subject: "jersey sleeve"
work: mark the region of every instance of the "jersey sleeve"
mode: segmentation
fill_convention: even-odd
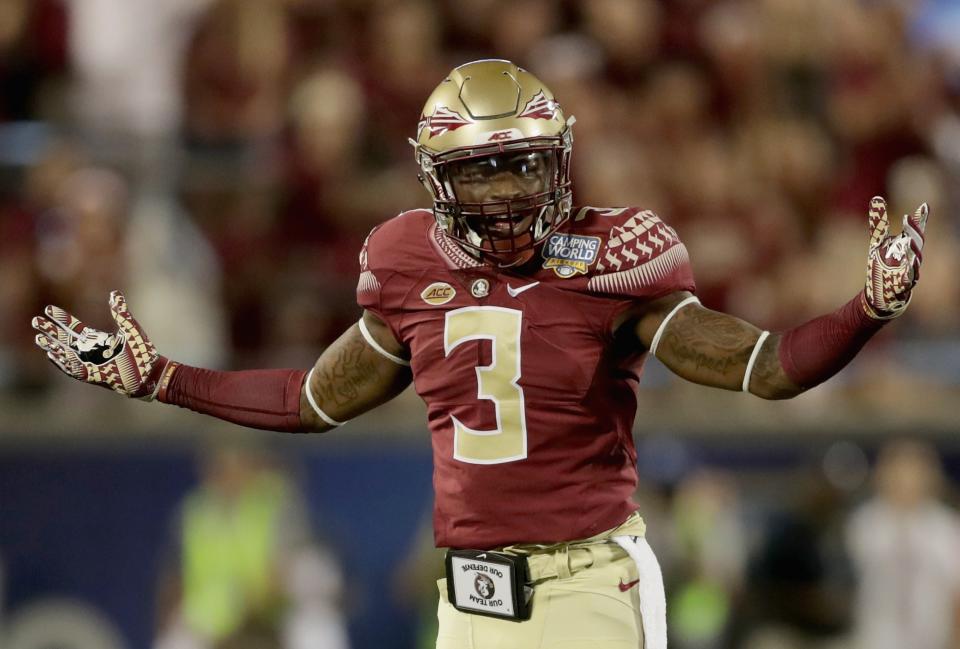
[[[597,263],[586,286],[590,291],[628,298],[643,299],[652,299],[678,291],[695,292],[696,288],[687,250],[674,229],[665,223],[652,211],[629,210],[614,222],[598,254]]]
[[[365,240],[359,255],[360,272],[356,290],[357,304],[365,310],[372,312],[389,327],[395,338],[399,341],[400,311],[391,299],[388,286],[394,273],[390,268],[389,261],[384,253],[384,235],[381,224],[373,228]]]

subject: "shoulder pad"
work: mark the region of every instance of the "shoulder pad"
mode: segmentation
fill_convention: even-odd
[[[625,209],[611,214],[610,226],[604,243],[599,251],[597,263],[588,282],[588,289],[601,292],[628,294],[635,296],[650,295],[676,290],[693,290],[693,283],[687,251],[674,229],[662,221],[656,214],[649,210]]]
[[[617,272],[642,265],[660,256],[676,245],[682,245],[676,231],[661,220],[656,214],[648,209],[630,214],[624,213],[617,216],[608,233],[605,245],[601,248],[596,269],[597,273]]]
[[[397,270],[410,263],[417,264],[417,260],[426,253],[426,229],[435,221],[428,210],[419,209],[404,212],[374,227],[367,236],[359,254],[361,272],[379,269]]]

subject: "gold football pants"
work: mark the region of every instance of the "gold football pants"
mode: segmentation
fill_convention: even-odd
[[[644,526],[639,516],[634,514],[622,525],[590,539],[551,546],[510,546],[502,551],[527,554],[534,588],[531,619],[519,622],[475,615],[458,611],[449,604],[445,579],[439,580],[440,601],[438,609],[439,628],[436,649],[644,649],[660,649],[665,646],[665,612],[662,577],[655,558],[643,538]]]

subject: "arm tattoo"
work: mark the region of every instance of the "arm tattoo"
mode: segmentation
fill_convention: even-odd
[[[370,387],[383,383],[384,379],[379,369],[375,352],[371,350],[361,337],[346,339],[329,351],[334,355],[329,359],[322,359],[317,368],[317,395],[322,403],[333,404],[337,406],[352,406]]]
[[[757,395],[766,398],[788,398],[794,396],[804,391],[788,378],[782,367],[779,356],[779,348],[782,334],[771,334],[766,340],[758,356],[754,366],[751,382]]]
[[[697,383],[734,390],[740,390],[748,362],[761,332],[754,326],[730,315],[701,308],[688,308],[680,311],[669,324],[658,352],[658,357],[673,371],[682,377]],[[798,394],[801,390],[786,377],[779,360],[780,334],[771,334],[764,342],[755,361],[750,380],[750,392],[764,398],[786,398]]]
[[[758,335],[755,328],[730,316],[700,308],[687,308],[677,314],[664,333],[660,356],[668,366],[682,376],[697,382],[733,388],[738,386]]]
[[[783,373],[779,359],[778,350],[780,339],[780,335],[776,334],[772,334],[765,340],[764,344],[759,353],[754,366],[751,382],[756,382],[764,384],[776,382]]]

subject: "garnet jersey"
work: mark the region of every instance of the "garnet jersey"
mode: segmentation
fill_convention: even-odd
[[[674,231],[649,210],[575,208],[569,222],[539,247],[536,271],[520,274],[479,262],[443,235],[429,209],[405,212],[372,230],[360,255],[359,305],[379,316],[409,351],[415,388],[426,404],[433,448],[435,500],[434,529],[437,546],[485,549],[517,543],[552,543],[588,537],[620,524],[636,507],[630,499],[636,486],[636,453],[632,437],[635,397],[643,356],[615,351],[613,323],[635,303],[695,287],[686,251]]]

